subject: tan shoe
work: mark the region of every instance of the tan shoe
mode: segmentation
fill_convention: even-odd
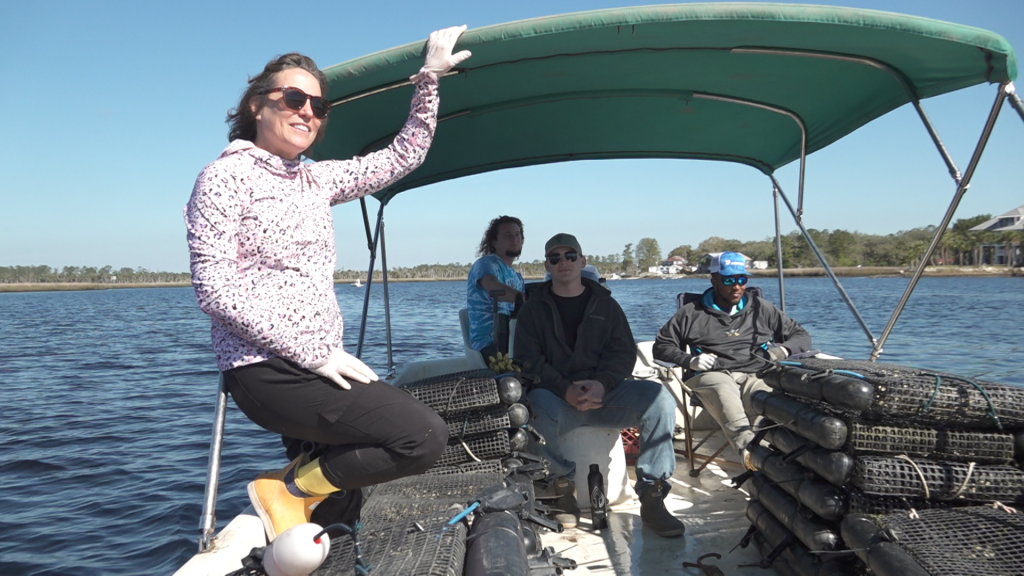
[[[247,488],[250,501],[262,522],[269,542],[286,530],[297,525],[309,522],[313,510],[326,496],[297,497],[290,493],[286,487],[285,478],[294,476],[294,471],[306,461],[306,456],[302,455],[291,462],[281,470],[260,474]]]

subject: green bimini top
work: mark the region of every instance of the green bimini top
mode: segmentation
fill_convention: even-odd
[[[769,174],[800,157],[804,125],[808,155],[905,103],[986,82],[997,83],[1016,78],[1016,58],[1011,46],[999,34],[929,19],[868,10],[804,5],[718,3],[650,6],[583,12],[514,22],[466,31],[455,50],[468,49],[474,53],[457,71],[441,80],[440,123],[426,162],[412,174],[375,195],[385,204],[398,192],[441,181],[498,169],[573,160],[617,158],[684,158],[735,161]],[[326,69],[332,108],[326,137],[311,152],[312,159],[347,158],[365,154],[389,144],[407,116],[412,89],[407,80],[423,64],[423,41],[358,58]]]

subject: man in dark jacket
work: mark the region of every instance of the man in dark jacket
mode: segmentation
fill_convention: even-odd
[[[545,245],[545,267],[552,277],[532,294],[519,313],[514,345],[515,359],[524,372],[539,375],[540,381],[529,393],[534,425],[547,441],[541,449],[549,460],[551,473],[562,480],[558,507],[568,513],[556,517],[564,525],[574,525],[580,514],[566,477],[573,474],[576,463],[568,460],[562,449],[560,439],[571,430],[584,426],[620,429],[639,427],[641,451],[636,464],[636,491],[640,497],[642,522],[662,536],[681,536],[686,527],[665,508],[663,500],[668,492],[667,480],[676,466],[672,440],[676,405],[670,393],[657,382],[628,380],[636,360],[636,345],[625,315],[608,290],[596,282],[580,277],[586,260],[575,237],[568,234],[556,234]]]
[[[676,364],[697,374],[686,382],[722,428],[727,438],[749,467],[747,445],[754,438],[749,400],[754,391],[771,389],[753,373],[769,362],[810,350],[811,336],[798,324],[763,298],[745,294],[747,280],[746,257],[736,252],[724,252],[711,258],[711,287],[697,300],[683,306],[659,331],[653,349],[655,359]]]

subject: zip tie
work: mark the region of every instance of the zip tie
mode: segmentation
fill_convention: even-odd
[[[905,454],[896,455],[896,458],[902,459],[910,463],[913,468],[917,473],[922,485],[925,499],[930,499],[930,493],[929,488],[923,473],[916,463],[911,458]]]
[[[1012,514],[1018,513],[1016,509],[1005,505],[999,501],[995,501],[990,505],[993,509],[1000,510],[1000,509],[1005,511],[1008,513],[1014,513]]]
[[[954,493],[949,497],[944,498],[940,498],[940,500],[953,500],[959,497],[963,492],[966,488],[975,468],[975,462],[970,462],[968,468],[966,476],[963,482],[960,486],[955,493]]]

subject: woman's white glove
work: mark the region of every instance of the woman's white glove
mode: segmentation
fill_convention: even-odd
[[[359,359],[345,352],[340,348],[336,348],[331,354],[326,364],[310,371],[336,382],[341,388],[348,390],[352,386],[343,378],[348,378],[366,384],[379,380],[377,375]]]
[[[451,27],[433,32],[429,35],[426,46],[425,62],[419,73],[410,78],[414,82],[424,76],[432,76],[436,79],[445,74],[472,55],[467,49],[452,55],[452,51],[460,35],[468,28],[465,24],[461,26]]]
[[[708,353],[703,353],[692,358],[689,363],[690,369],[696,372],[704,372],[712,369],[717,361],[717,355]]]

